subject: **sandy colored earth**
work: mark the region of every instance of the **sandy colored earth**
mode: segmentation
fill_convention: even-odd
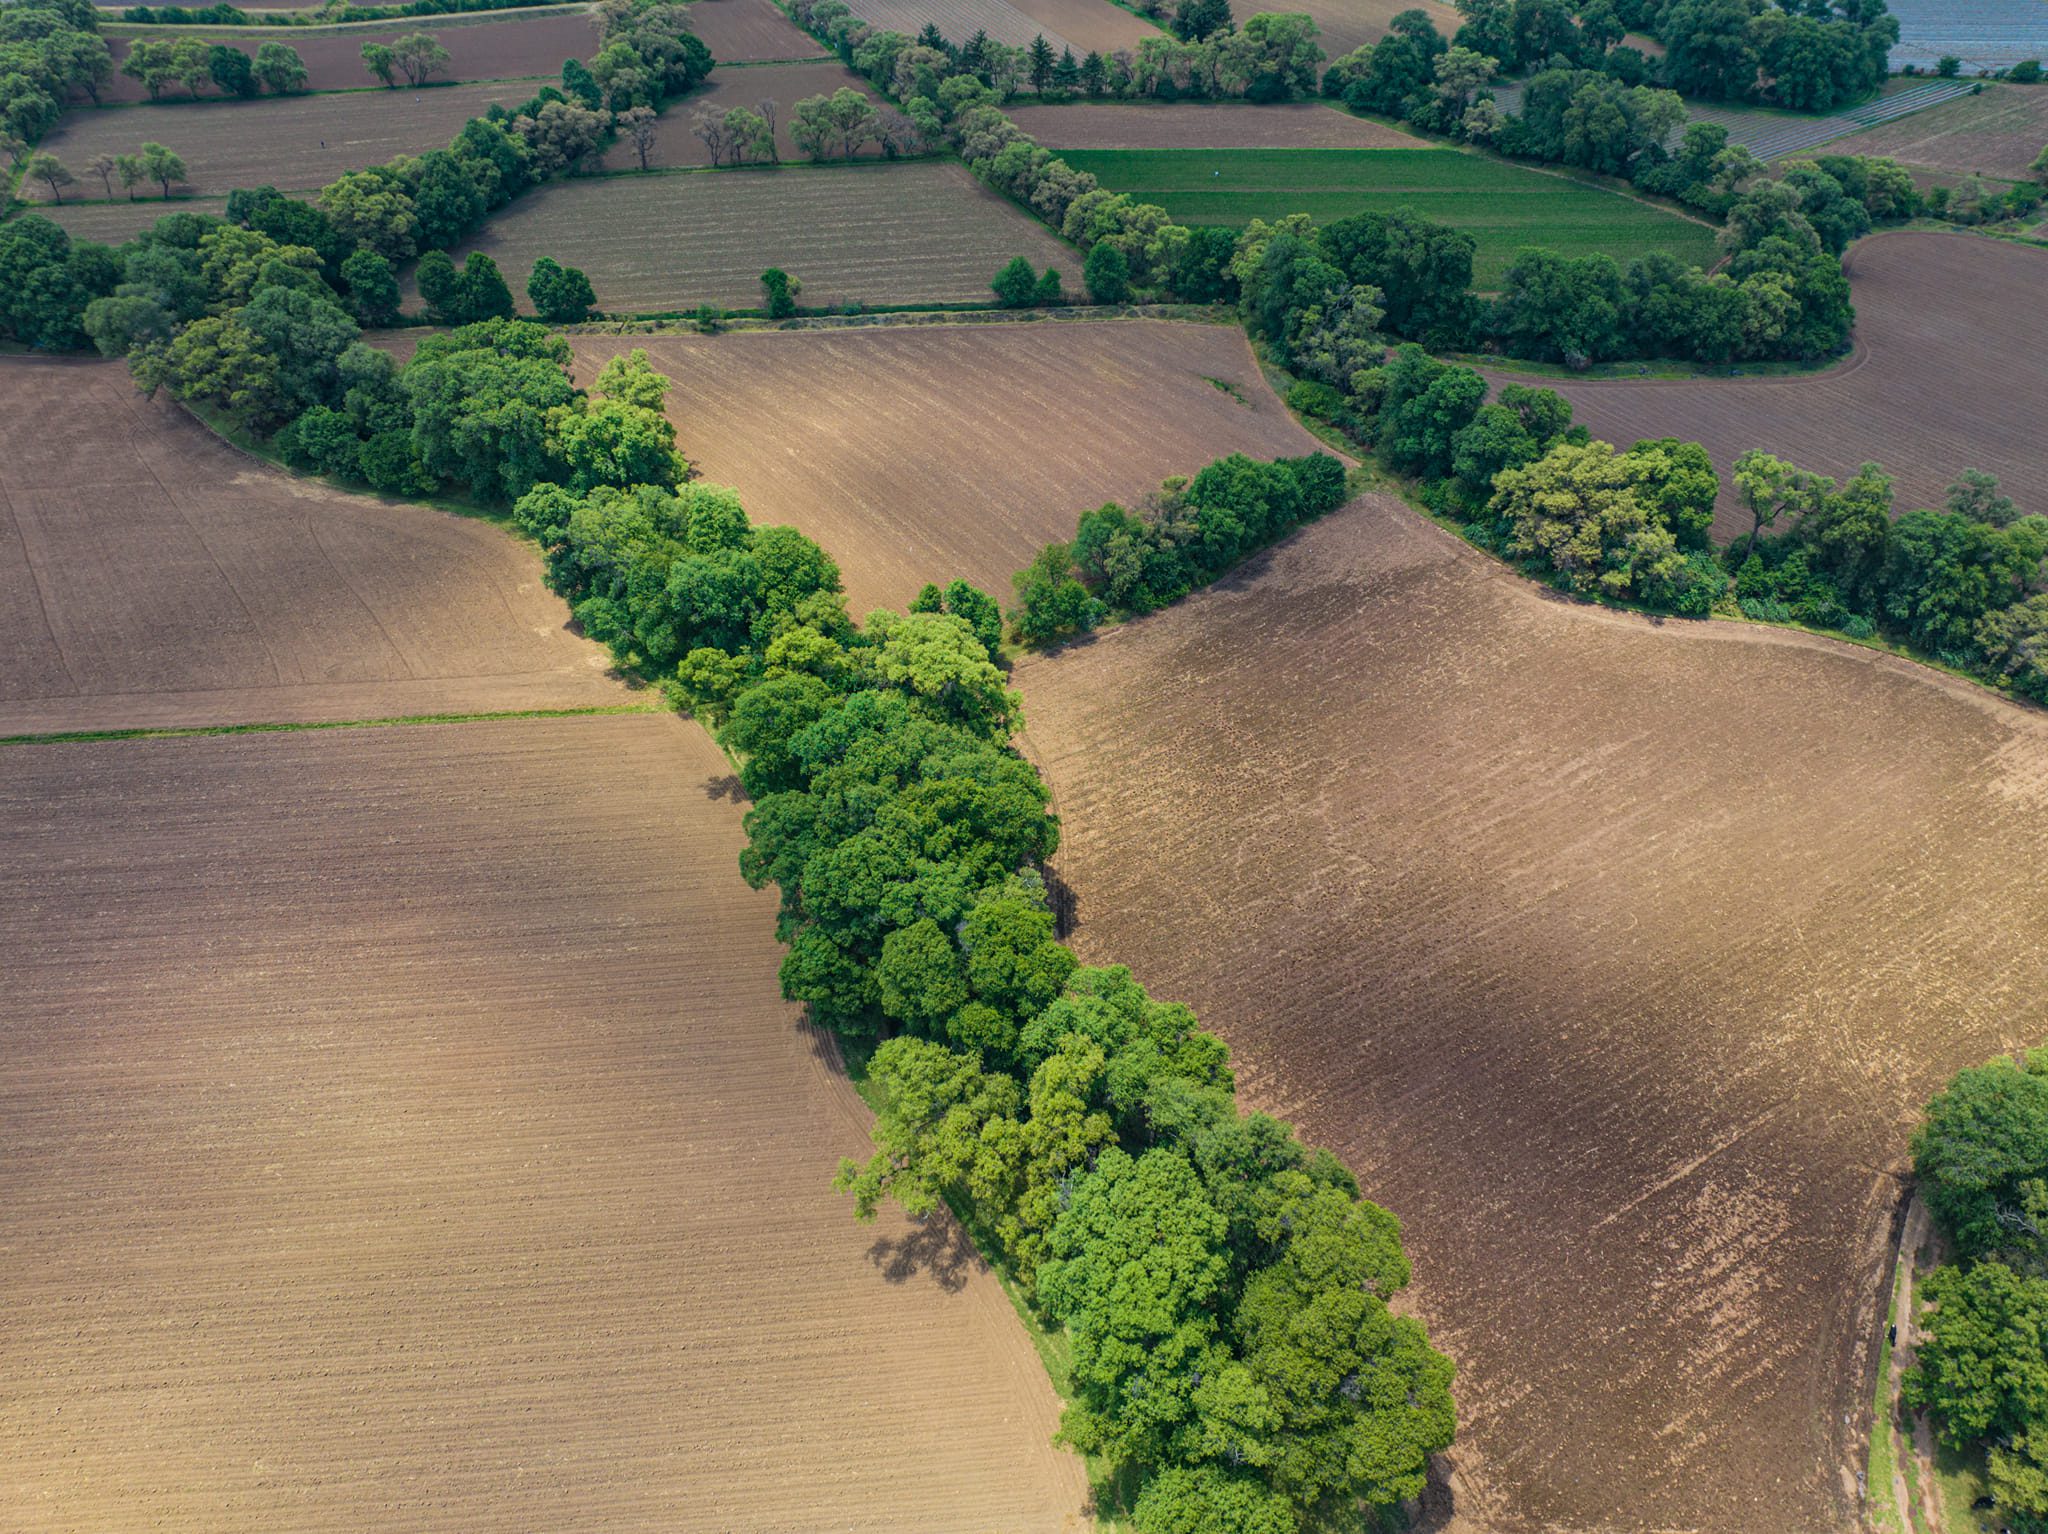
[[[1083,962],[1125,962],[1157,995],[1189,1002],[1234,1048],[1243,1096],[1334,1148],[1405,1224],[1421,1308],[1459,1368],[1454,1528],[1495,1530],[1814,1534],[1851,1528],[1899,1186],[1917,1110],[1952,1071],[2047,1032],[2048,719],[1899,660],[1782,631],[1643,620],[1555,600],[1390,500],[1364,498],[1176,608],[1018,667],[1033,754],[1053,785]]]
[[[1009,114],[1013,122],[1037,140],[1054,149],[1377,147],[1428,148],[1425,142],[1402,132],[1319,103],[1303,102],[1259,106],[1233,103],[1080,103],[1016,107]]]
[[[737,486],[756,522],[799,526],[840,562],[854,613],[906,603],[925,583],[962,577],[1009,602],[1012,576],[1048,541],[1072,536],[1078,514],[1112,499],[1135,503],[1171,474],[1189,474],[1233,450],[1264,457],[1304,453],[1317,447],[1263,384],[1243,333],[1233,326],[1151,321],[1041,322],[785,332],[736,332],[716,337],[573,337],[578,377],[587,383],[607,358],[640,344],[676,383],[667,400],[681,446],[708,479]]]
[[[363,63],[361,47],[424,32],[434,37],[450,53],[449,65],[436,79],[459,81],[558,76],[565,58],[589,59],[597,45],[592,16],[575,10],[527,17],[423,18],[404,25],[352,26],[316,30],[264,27],[223,30],[187,27],[135,28],[105,34],[117,72],[102,93],[107,100],[136,103],[149,99],[141,82],[118,72],[133,42],[144,38],[176,42],[190,40],[234,46],[253,57],[261,43],[280,41],[297,50],[308,69],[311,90],[383,88]],[[185,99],[184,86],[173,84],[163,92],[166,102]],[[218,98],[218,91],[210,83],[201,99]]]
[[[380,89],[243,101],[206,100],[114,107],[70,115],[39,144],[79,174],[94,155],[132,153],[145,141],[161,142],[181,155],[189,172],[183,187],[203,195],[223,196],[236,189],[269,185],[288,192],[316,191],[345,172],[381,164],[395,156],[446,148],[465,123],[497,101],[514,108],[534,94],[531,82],[485,82],[393,91]],[[95,177],[91,192],[104,195]]]
[[[823,1044],[777,996],[773,898],[739,882],[740,814],[725,761],[700,730],[669,715],[0,747],[0,944],[12,956],[0,1026],[0,1444],[0,1525],[15,1534],[317,1530],[1077,1531],[1086,1495],[1079,1460],[1051,1445],[1057,1401],[1008,1301],[949,1226],[859,1225],[828,1183],[839,1156],[865,1153],[867,1115]]]
[[[1093,51],[1107,56],[1119,50],[1135,51],[1144,39],[1161,35],[1163,28],[1107,0],[1011,0],[1015,8],[1044,30],[1049,40],[1056,34],[1072,46],[1078,59]]]
[[[561,602],[545,590],[537,555],[502,531],[479,521],[329,489],[285,474],[232,449],[167,400],[147,401],[135,391],[124,363],[0,360],[0,733],[617,705],[634,702],[601,648],[569,632]]]
[[[543,255],[586,271],[602,310],[616,314],[674,314],[705,305],[759,309],[761,271],[775,265],[801,279],[805,306],[978,302],[988,299],[992,277],[1016,255],[1064,271],[1078,288],[1082,256],[1033,217],[977,181],[958,163],[933,159],[883,164],[868,162],[647,175],[640,173],[562,181],[537,189],[491,219],[452,255],[459,265],[473,249],[493,256],[520,297],[533,265]]]
[[[1891,231],[1859,242],[1846,259],[1858,321],[1850,360],[1824,373],[1738,380],[1579,380],[1491,374],[1492,382],[1537,383],[1564,393],[1595,436],[1623,446],[1639,438],[1674,436],[1706,445],[1724,479],[1713,533],[1724,540],[1747,532],[1751,524],[1727,477],[1734,459],[1752,447],[1843,479],[1867,460],[1880,462],[1894,477],[1896,510],[1943,506],[1948,486],[1968,467],[1993,473],[2023,511],[2048,514],[2048,485],[2041,474],[2039,381],[2048,342],[2048,252],[1969,234]]]

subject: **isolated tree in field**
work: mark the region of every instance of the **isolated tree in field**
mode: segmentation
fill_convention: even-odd
[[[278,95],[292,94],[306,89],[309,76],[307,68],[298,52],[288,45],[267,41],[258,48],[253,65],[255,76],[265,88]]]
[[[85,164],[86,173],[101,180],[105,197],[111,199],[113,179],[118,167],[117,158],[111,154],[102,152],[91,157]]]
[[[1733,465],[1734,484],[1753,517],[1753,528],[1745,547],[1744,559],[1753,553],[1763,531],[1788,513],[1796,516],[1814,508],[1834,487],[1832,481],[1801,470],[1757,449],[1743,453]]]
[[[1031,306],[1034,300],[1038,279],[1034,269],[1026,258],[1018,256],[1005,265],[997,275],[991,285],[999,303],[1005,308],[1021,308]]]
[[[595,305],[594,291],[585,273],[579,269],[562,266],[549,257],[541,257],[534,265],[527,284],[527,294],[536,313],[542,320],[552,324],[580,323],[588,319]]]
[[[416,88],[422,86],[434,75],[446,70],[450,62],[450,53],[430,33],[416,32],[402,37],[390,46],[396,65],[404,74],[409,84]]]
[[[140,148],[139,161],[146,178],[159,184],[166,200],[170,197],[172,185],[186,179],[188,173],[186,164],[178,154],[160,143],[146,141]]]
[[[209,76],[223,94],[245,99],[258,95],[260,90],[250,57],[239,49],[225,44],[217,44],[209,49]]]
[[[1099,304],[1123,303],[1130,295],[1129,262],[1121,249],[1101,240],[1089,252],[1084,262],[1083,279],[1092,302]]]
[[[763,289],[766,308],[770,318],[780,319],[792,317],[796,310],[796,298],[801,290],[801,282],[780,269],[772,267],[763,271],[760,279]]]
[[[392,47],[381,43],[365,43],[361,49],[361,56],[368,71],[388,88],[396,89],[397,57]]]
[[[651,168],[651,155],[656,142],[658,127],[658,117],[650,107],[636,106],[620,114],[617,119],[619,130],[632,146],[638,159],[640,168],[645,171]]]
[[[2010,498],[1999,493],[1999,481],[1995,476],[1976,469],[1965,469],[1959,479],[1948,487],[1947,506],[1949,510],[1996,527],[2005,527],[2018,518],[2018,509]]]
[[[400,291],[391,264],[374,250],[358,249],[345,259],[341,268],[341,277],[346,288],[350,307],[359,323],[367,327],[388,326],[396,321],[400,308]]]
[[[45,152],[39,152],[29,156],[24,167],[24,174],[28,179],[41,182],[48,187],[53,203],[61,203],[61,189],[73,184],[75,178],[56,156]]]

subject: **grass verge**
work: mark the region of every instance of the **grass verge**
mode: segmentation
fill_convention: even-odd
[[[1893,1328],[1897,1325],[1899,1298],[1903,1283],[1904,1265],[1911,1257],[1903,1252],[1895,1264],[1894,1279],[1878,1355],[1874,1393],[1874,1411],[1867,1456],[1865,1507],[1869,1524],[1883,1534],[1904,1534],[1898,1516],[1895,1487],[1897,1468],[1894,1434],[1896,1417],[1891,1376]]]
[[[165,739],[428,725],[444,725],[524,719],[545,719],[631,715],[666,711],[663,705],[655,703],[391,716],[344,720],[296,721],[266,721],[217,725],[141,727],[32,733],[0,736],[0,746]]]

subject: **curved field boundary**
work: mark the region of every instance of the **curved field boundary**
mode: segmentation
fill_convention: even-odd
[[[1489,382],[1538,382],[1563,394],[1595,436],[1624,446],[1638,438],[1676,436],[1706,445],[1724,479],[1713,532],[1723,541],[1746,532],[1751,524],[1726,476],[1736,456],[1753,447],[1840,478],[1867,460],[1880,462],[1894,475],[1897,510],[1943,505],[1947,487],[1968,467],[1994,473],[2022,510],[2048,514],[2048,492],[2039,469],[2039,397],[2027,381],[2037,378],[2048,347],[2048,310],[2037,299],[2048,286],[2048,254],[2022,245],[1956,233],[1892,231],[1859,241],[1846,258],[1857,312],[1856,351],[1846,365],[1826,372],[1751,379],[1579,380],[1488,371]]]
[[[632,701],[601,648],[570,633],[532,552],[486,524],[417,507],[344,494],[265,466],[227,446],[175,405],[137,396],[123,364],[5,359],[0,372],[0,734],[603,706]]]
[[[1296,1120],[1403,1218],[1432,1335],[1460,1361],[1461,1434],[1450,1491],[1460,1527],[1503,1531],[1693,1529],[1706,1534],[1832,1534],[1853,1520],[1885,1261],[1913,1110],[1957,1066],[2040,1036],[2048,1023],[2047,893],[2035,873],[2048,847],[2048,720],[1910,663],[1791,632],[1652,620],[1559,602],[1388,499],[1365,498],[1171,610],[1018,667],[1034,756],[1056,788],[1084,963],[1115,957],[1158,993],[1187,1001],[1231,1042],[1247,1102]]]
[[[666,404],[705,478],[736,486],[756,523],[796,525],[840,561],[852,612],[906,604],[926,582],[964,578],[1008,602],[1012,576],[1049,540],[1071,538],[1077,512],[1113,499],[1134,505],[1162,481],[1236,449],[1262,458],[1307,453],[1318,446],[1266,387],[1242,332],[1235,327],[1145,320],[1094,323],[911,327],[856,331],[746,332],[714,337],[572,336],[578,377],[587,383],[607,358],[640,345],[675,382]]]

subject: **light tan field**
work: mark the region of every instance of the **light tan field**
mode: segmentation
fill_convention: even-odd
[[[756,522],[794,524],[819,541],[841,565],[854,612],[907,602],[925,582],[963,577],[1009,602],[1012,576],[1048,541],[1071,537],[1079,514],[1113,498],[1135,504],[1170,474],[1189,474],[1233,450],[1264,457],[1306,453],[1317,446],[1264,385],[1242,332],[1235,327],[1153,321],[1038,323],[729,334],[716,337],[573,337],[579,378],[588,380],[608,357],[640,344],[676,382],[667,402],[681,444],[708,479],[737,486]]]
[[[536,554],[493,526],[420,507],[346,494],[278,471],[230,448],[168,400],[145,401],[120,362],[0,360],[0,733],[616,705],[633,701],[601,648],[569,633],[561,602],[545,590]]]
[[[1160,35],[1162,28],[1106,0],[1010,0],[1014,7],[1043,29],[1049,40],[1056,35],[1072,46],[1078,59],[1095,50],[1106,57],[1119,50],[1134,51],[1144,39]]]
[[[670,314],[700,307],[759,308],[763,302],[759,276],[774,265],[801,279],[805,306],[986,302],[994,275],[1016,255],[1066,272],[1070,288],[1078,288],[1082,257],[1034,218],[977,181],[957,162],[923,160],[658,174],[638,173],[564,181],[534,190],[491,219],[453,254],[459,265],[473,249],[493,256],[520,297],[535,260],[546,255],[587,272],[602,311],[617,314]]]
[[[1973,172],[2009,180],[2025,179],[2034,160],[2048,144],[2048,85],[2028,86],[1989,84],[1978,94],[1961,96],[1909,116],[1827,144],[1819,153],[1887,156],[1949,184]]]
[[[1453,37],[1464,21],[1455,7],[1437,0],[1301,0],[1298,4],[1290,2],[1290,9],[1307,13],[1320,25],[1322,47],[1331,59],[1339,57],[1365,43],[1374,42],[1386,34],[1391,19],[1408,9],[1422,10],[1446,39]]]
[[[1335,1150],[1404,1222],[1422,1310],[1459,1367],[1454,1529],[1538,1533],[1838,1534],[1852,1528],[1893,1217],[1919,1106],[1955,1068],[2048,1036],[2048,719],[1889,656],[1751,626],[1650,621],[1559,602],[1392,501],[1366,497],[1178,607],[1018,668],[1033,754],[1053,785],[1083,962],[1127,962],[1155,994],[1188,1002],[1232,1044],[1244,1095]]]
[[[1430,146],[1413,136],[1320,103],[1305,102],[1256,105],[1229,103],[1080,103],[1026,106],[1011,110],[1010,119],[1042,144],[1057,149],[1392,147],[1422,148]]]
[[[1753,447],[1839,478],[1854,474],[1864,460],[1880,461],[1894,477],[1896,510],[1944,506],[1947,488],[1968,467],[1994,473],[2022,511],[2048,514],[2048,484],[2041,473],[2040,379],[2048,333],[2048,252],[1964,234],[1890,231],[1859,242],[1845,259],[1857,315],[1854,353],[1844,364],[1821,373],[1750,379],[1597,380],[1489,374],[1493,382],[1539,383],[1565,395],[1594,436],[1625,446],[1638,438],[1674,436],[1706,445],[1724,479],[1713,531],[1722,540],[1748,532],[1751,522],[1727,477],[1735,457]]]
[[[867,1114],[820,1042],[777,996],[773,896],[747,891],[733,865],[743,840],[726,761],[693,724],[644,716],[0,748],[0,945],[11,956],[0,1024],[0,1444],[0,1526],[15,1534],[612,1530],[691,1534],[817,1530],[1079,1534],[1086,1494],[1078,1459],[1050,1445],[1057,1402],[1008,1302],[947,1224],[859,1226],[828,1184],[839,1156],[865,1153]]]
[[[711,51],[715,60],[722,63],[778,61],[829,57],[829,51],[797,27],[771,0],[693,0],[688,13],[688,26]]]

